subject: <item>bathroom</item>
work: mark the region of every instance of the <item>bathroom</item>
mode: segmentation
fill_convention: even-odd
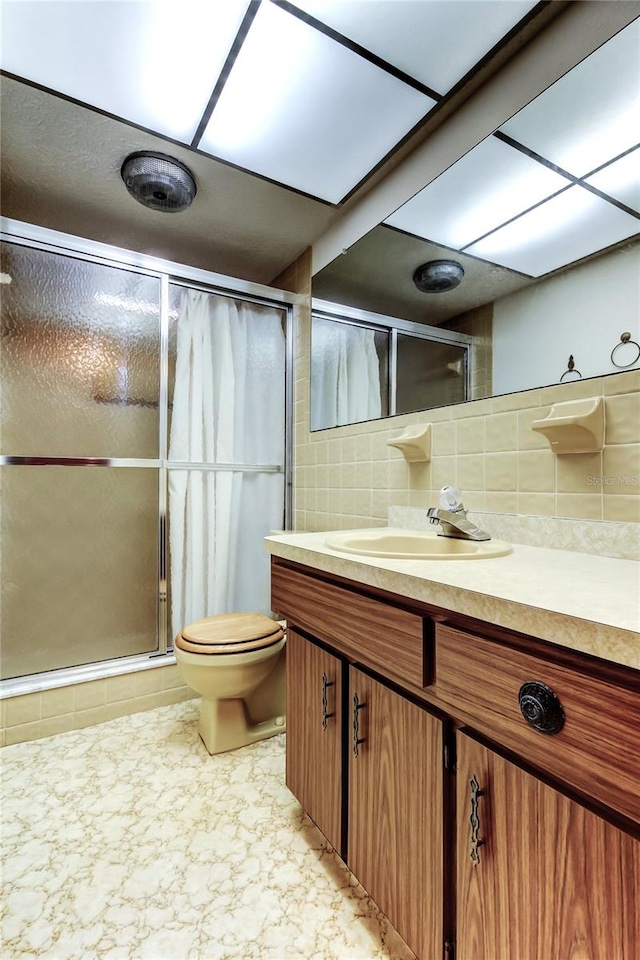
[[[562,368],[520,393],[512,385],[504,395],[320,431],[309,431],[310,294],[329,300],[326,277],[339,256],[347,265],[362,240],[404,202],[637,16],[636,4],[524,4],[513,22],[533,11],[520,38],[512,36],[451,100],[405,144],[402,164],[395,155],[386,159],[372,184],[359,188],[356,177],[332,193],[307,181],[290,183],[273,169],[253,169],[249,160],[226,160],[223,152],[189,150],[179,135],[154,136],[155,123],[134,118],[125,124],[112,105],[94,111],[77,102],[92,97],[73,90],[60,98],[46,88],[60,89],[52,79],[33,77],[23,84],[18,67],[7,65],[3,80],[3,216],[11,220],[186,265],[186,272],[198,270],[260,286],[287,291],[296,327],[287,346],[294,352],[291,416],[293,435],[291,529],[310,532],[387,525],[392,507],[395,525],[407,526],[413,514],[436,504],[440,487],[454,483],[462,489],[467,509],[497,537],[534,546],[553,537],[558,548],[606,552],[613,536],[622,557],[637,556],[637,524],[640,520],[638,408],[640,389],[636,362],[613,373],[609,357],[624,330],[639,341],[637,290],[630,308],[624,304],[623,291],[632,287],[637,254],[621,245],[608,256],[616,258],[619,286],[588,280],[579,309],[585,324],[562,355]],[[35,742],[120,718],[185,702],[193,696],[169,656],[162,665],[86,675],[75,684],[36,688],[2,700],[4,744]],[[133,203],[118,174],[125,155],[145,148],[173,155],[192,170],[199,188],[191,209],[168,218]],[[530,429],[531,422],[545,417],[554,403],[594,396],[605,398],[606,432],[603,450],[565,459],[555,456],[544,437]],[[407,463],[399,450],[386,444],[405,429],[431,424],[431,461]],[[582,369],[587,353],[584,329],[591,330],[588,307],[610,310],[599,370]],[[567,306],[566,284],[549,280],[549,299],[540,306],[520,298],[524,323],[536,308],[557,322],[552,298],[557,294],[560,311]],[[571,352],[585,382],[557,383]],[[374,294],[374,305],[353,302],[352,307],[401,316]],[[360,944],[330,956],[359,956]],[[321,956],[321,952],[276,953],[270,956]],[[390,148],[400,137],[397,130],[390,133]],[[514,518],[522,518],[516,538]],[[285,124],[281,139],[293,133]],[[378,145],[378,160],[387,148]]]

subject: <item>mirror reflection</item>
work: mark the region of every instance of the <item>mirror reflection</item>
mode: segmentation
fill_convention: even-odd
[[[442,400],[426,391],[422,408],[617,372],[640,366],[639,278],[640,274],[640,153],[637,118],[640,114],[640,79],[637,68],[640,45],[640,19],[636,21],[597,50],[427,186],[349,250],[313,278],[313,297],[352,308],[392,317],[469,336],[471,381],[467,392],[456,400]],[[455,288],[424,293],[413,280],[418,268],[439,260],[455,261],[465,273]],[[426,384],[435,374],[428,364],[418,373]],[[317,376],[319,359],[317,354],[311,377]],[[390,407],[377,415],[396,412]]]

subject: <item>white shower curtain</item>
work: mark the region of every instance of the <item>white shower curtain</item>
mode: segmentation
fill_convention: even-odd
[[[381,417],[381,399],[379,361],[375,346],[375,331],[354,325],[314,318],[312,331],[311,394],[311,430],[319,429]]]
[[[187,289],[182,294],[177,330],[176,367],[168,461],[192,463],[284,465],[285,381],[285,347],[281,310]],[[231,471],[169,469],[170,582],[173,636],[186,624],[208,615],[245,610],[269,612],[269,566],[261,539],[274,527],[282,527],[284,506],[284,474]]]

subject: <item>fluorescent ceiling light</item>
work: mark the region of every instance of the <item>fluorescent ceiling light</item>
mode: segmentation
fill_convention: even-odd
[[[47,2],[11,2],[2,4],[2,69],[188,144],[193,137],[247,9],[249,0],[226,0],[209,4],[193,0],[182,0],[179,6],[167,0],[144,2]]]
[[[442,95],[446,93],[523,17],[535,6],[535,0],[476,0],[472,4],[466,0],[448,0],[444,2],[399,2],[395,0],[376,0],[372,2],[346,2],[342,0],[294,0],[296,6]]]
[[[501,127],[504,132],[575,176],[582,177],[637,144],[640,113],[640,18],[610,40],[569,72]]]
[[[410,233],[454,249],[460,249],[527,209],[567,186],[567,179],[497,139],[489,137],[452,166],[385,221]]]
[[[249,170],[327,200],[337,202],[364,177],[387,152],[433,107],[435,101],[405,84],[273,4],[261,4],[199,145],[201,149]]]
[[[629,207],[640,213],[640,147],[607,166],[597,173],[587,178],[586,182],[605,193],[624,203]]]
[[[576,184],[466,249],[466,253],[536,277],[543,275],[637,234],[640,226],[639,220]]]

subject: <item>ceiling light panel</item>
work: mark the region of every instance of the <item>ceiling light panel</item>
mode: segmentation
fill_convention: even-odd
[[[567,179],[495,138],[489,137],[472,150],[393,214],[385,222],[420,237],[454,249],[460,249],[537,203],[567,186]]]
[[[640,147],[605,167],[597,173],[587,178],[586,182],[590,184],[602,192],[611,196],[640,213]]]
[[[443,96],[524,16],[536,5],[534,0],[477,0],[471,3],[466,0],[448,0],[444,2],[416,2],[412,0],[363,0],[356,2],[341,0],[294,0],[296,6]]]
[[[182,0],[178,8],[173,2],[52,2],[2,3],[2,66],[5,70],[137,124],[187,143],[192,139],[248,7],[250,0],[229,0],[205,5],[197,0]]]
[[[576,184],[466,249],[467,253],[535,277],[543,275],[637,234],[640,227],[639,220]]]
[[[258,174],[332,202],[339,202],[436,103],[432,100],[273,4],[262,2],[199,144],[200,149]]]
[[[640,20],[639,18],[588,57],[518,113],[501,128],[507,134],[576,176],[583,177],[637,144],[640,113]]]

